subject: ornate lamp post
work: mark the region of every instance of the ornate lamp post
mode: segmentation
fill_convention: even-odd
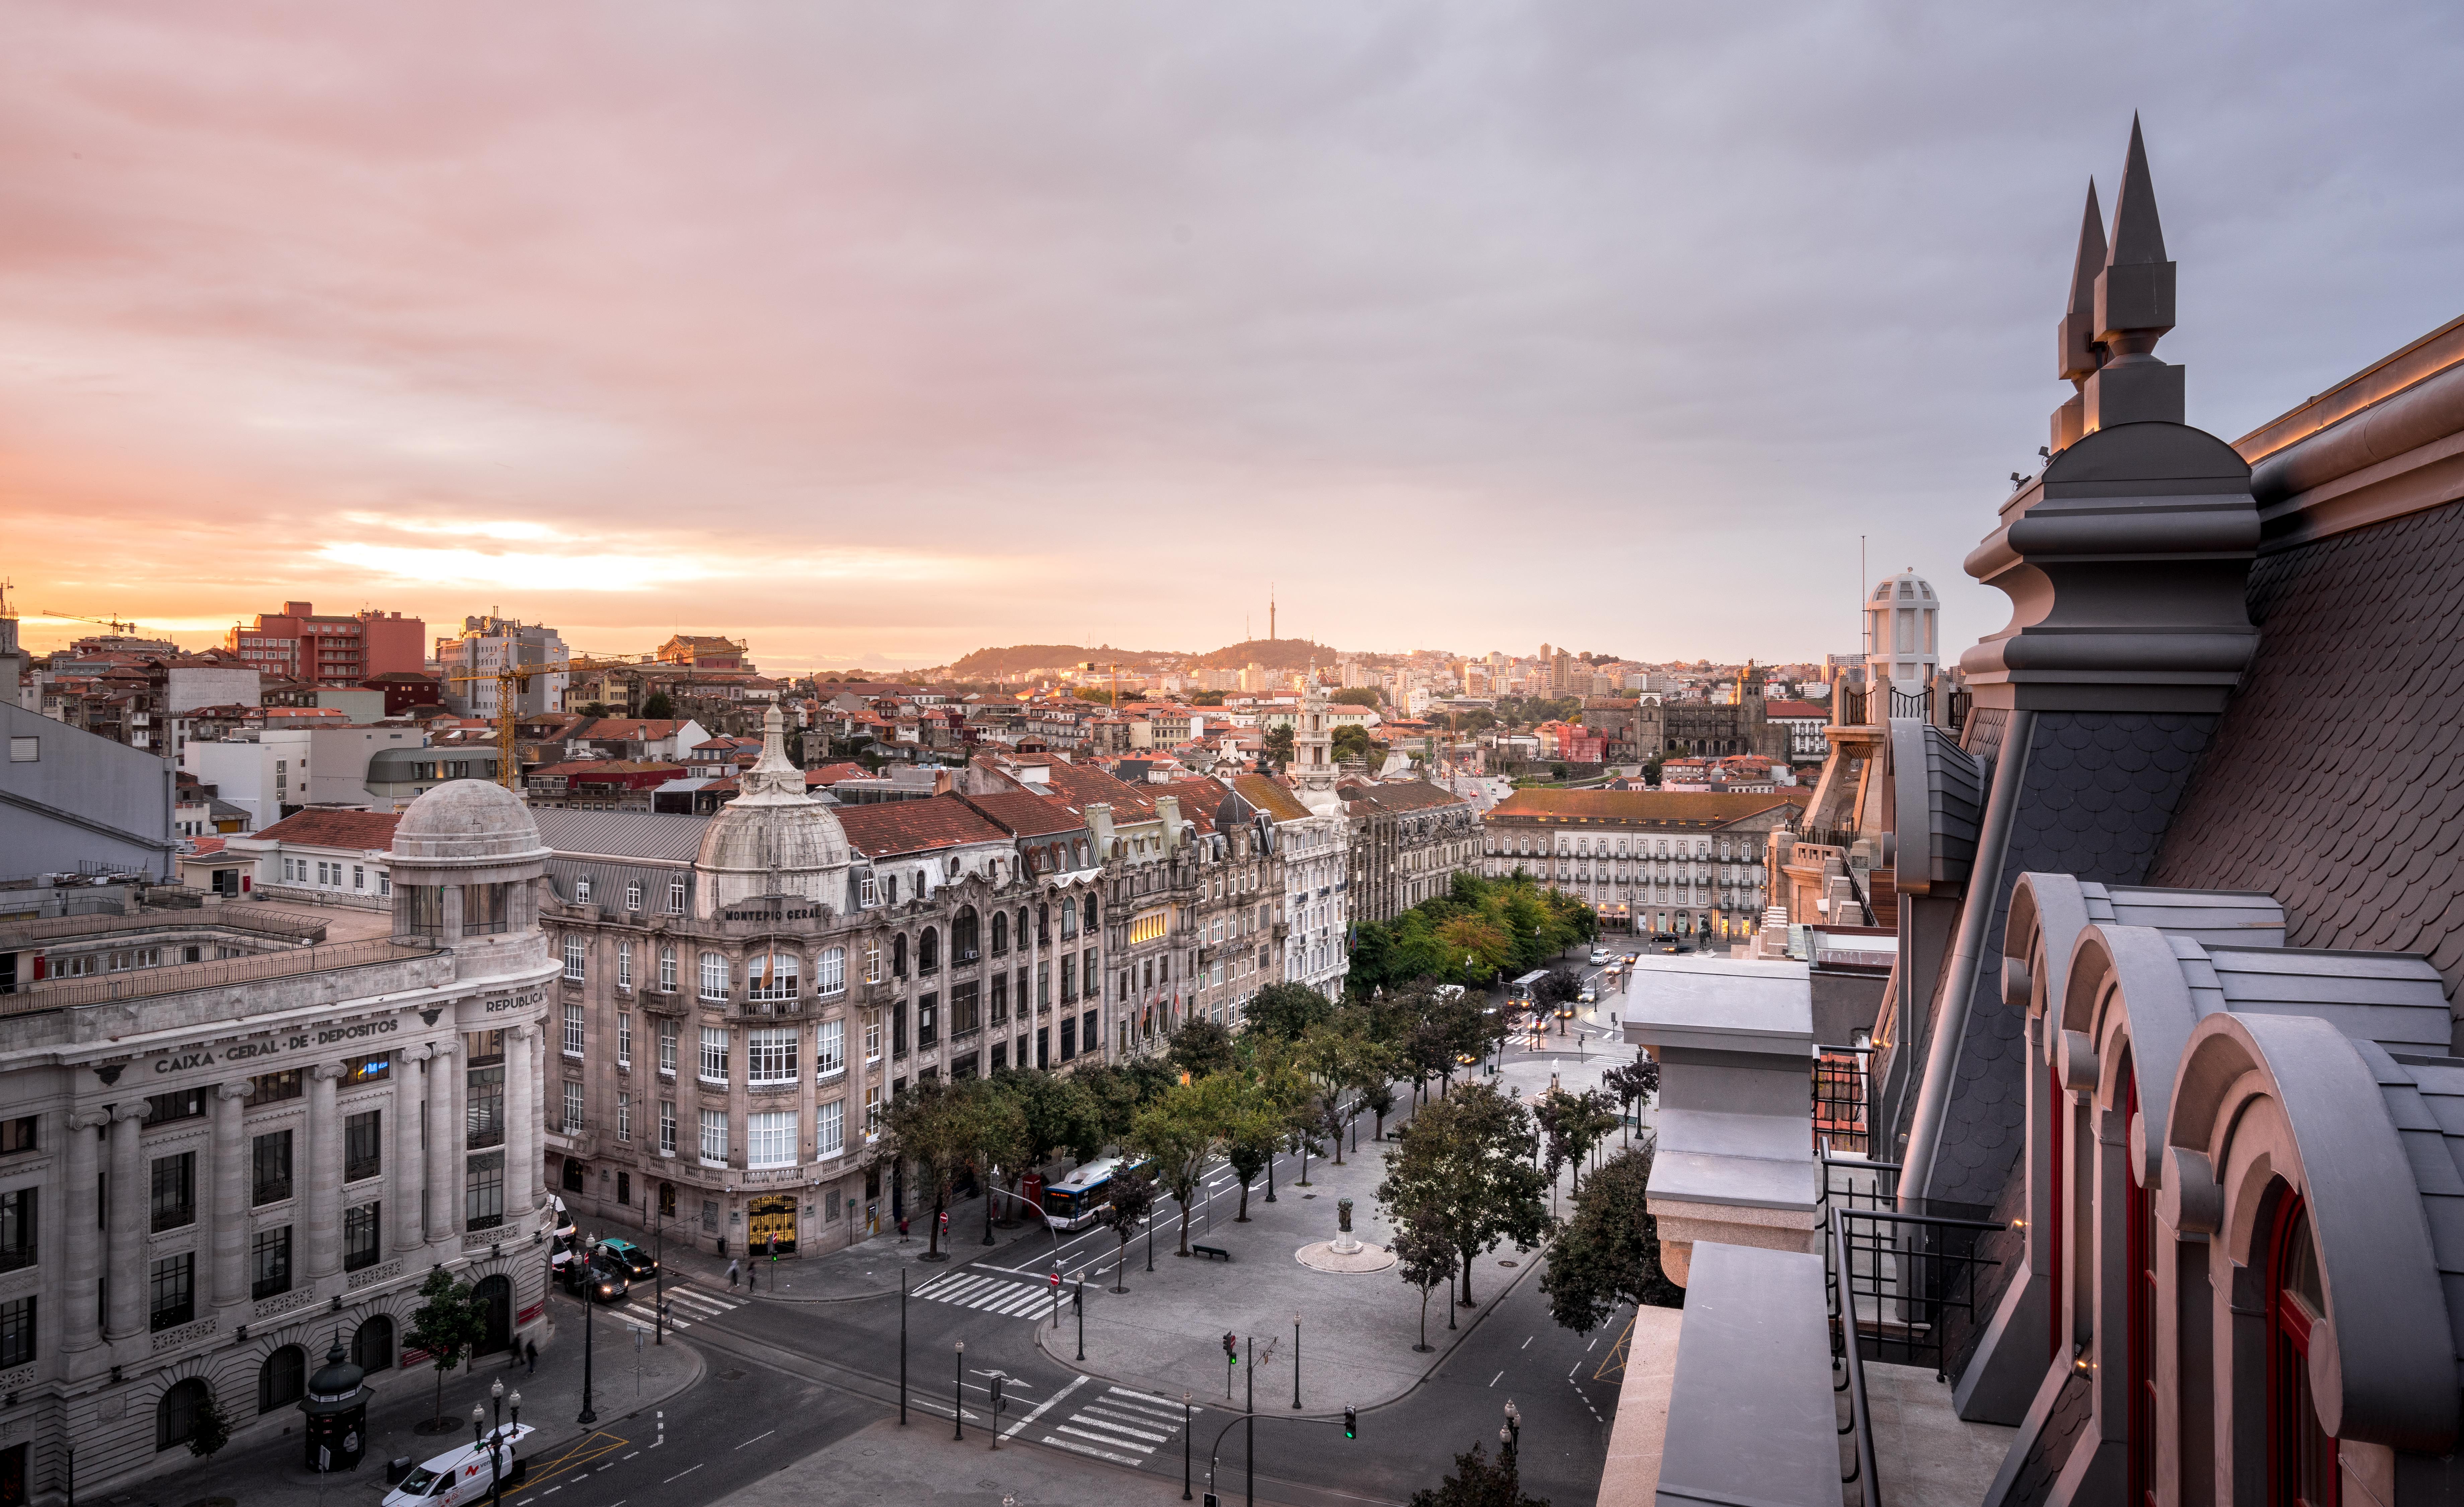
[[[585,1312],[585,1347],[581,1411],[576,1420],[578,1425],[585,1428],[595,1425],[597,1417],[593,1404],[593,1341],[595,1311],[597,1304],[595,1267],[596,1236],[584,1239],[582,1255],[583,1280],[583,1295]]]

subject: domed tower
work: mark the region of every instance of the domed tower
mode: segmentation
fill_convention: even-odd
[[[446,944],[456,956],[456,980],[483,980],[537,971],[548,962],[545,942],[538,927],[536,886],[551,854],[521,798],[490,781],[463,779],[437,786],[413,801],[395,827],[390,866],[395,934],[400,940]]]
[[[808,794],[803,771],[785,757],[782,713],[774,705],[765,713],[763,751],[758,763],[739,779],[740,794],[718,812],[704,834],[697,860],[696,915],[705,920],[754,897],[800,896],[845,909],[851,851],[843,828],[828,804]]]
[[[1866,609],[1865,660],[1869,694],[1879,697],[1881,688],[1888,684],[1905,695],[1920,694],[1939,671],[1939,599],[1928,582],[1917,575],[1912,566],[1878,584],[1871,592]],[[1878,722],[1889,713],[1880,707],[1869,715]]]

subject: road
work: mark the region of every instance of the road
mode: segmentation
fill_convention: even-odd
[[[899,1410],[902,1347],[909,1428],[963,1430],[971,1440],[998,1427],[1006,1446],[1047,1451],[1099,1473],[1155,1479],[1158,1500],[1177,1500],[1185,1460],[1201,1494],[1211,1459],[1224,1504],[1243,1500],[1244,1429],[1218,1397],[1200,1400],[1184,1430],[1180,1402],[1079,1374],[1036,1347],[1035,1326],[1052,1321],[1051,1269],[1085,1278],[1095,1302],[1116,1242],[1100,1228],[1059,1238],[1045,1230],[1006,1231],[994,1249],[960,1244],[956,1260],[902,1303],[896,1296],[824,1303],[754,1300],[687,1282],[669,1285],[682,1339],[704,1351],[710,1379],[672,1401],[660,1417],[601,1431],[537,1462],[512,1507],[699,1507]],[[1582,1507],[1595,1497],[1619,1377],[1596,1375],[1627,1315],[1584,1337],[1551,1323],[1536,1278],[1547,1257],[1538,1252],[1512,1271],[1485,1270],[1515,1284],[1427,1379],[1400,1399],[1363,1413],[1358,1438],[1259,1398],[1258,1499],[1308,1507],[1403,1501],[1448,1468],[1453,1454],[1480,1442],[1495,1453],[1505,1402],[1512,1398],[1522,1416],[1520,1462],[1527,1488],[1561,1507]],[[1588,1081],[1572,1030],[1583,1030],[1596,1066],[1623,1057],[1600,1050],[1614,992],[1561,1038],[1551,1033],[1539,1056],[1568,1064],[1570,1081]],[[1261,1393],[1280,1395],[1290,1375],[1270,1365],[1256,1378]],[[625,1382],[621,1353],[602,1373],[618,1401]],[[1297,1159],[1282,1159],[1276,1177],[1294,1177]],[[954,1229],[976,1228],[954,1211]]]

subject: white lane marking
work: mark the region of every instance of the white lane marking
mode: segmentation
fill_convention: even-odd
[[[1087,1431],[1074,1426],[1085,1419],[1073,1419],[1071,1423],[1056,1427],[1056,1431],[1097,1443],[1138,1452],[1142,1454],[1152,1454],[1153,1447],[1140,1444],[1130,1438],[1118,1437],[1109,1431]]]
[[[1089,1456],[1096,1457],[1133,1467],[1141,1466],[1147,1462],[1139,1458],[1118,1454],[1046,1434],[1043,1439],[1043,1443],[1076,1452]]]
[[[759,1442],[762,1439],[772,1436],[777,1430],[772,1429],[747,1440],[733,1449],[739,1451],[753,1443]]]
[[[624,1459],[629,1459],[634,1457],[640,1452],[640,1451],[630,1452],[620,1458]]]
[[[1175,1401],[1158,1395],[1143,1393],[1111,1385],[1107,1389],[1110,1394],[1163,1407],[1168,1408],[1178,1406]]]
[[[1537,1336],[1527,1337],[1527,1340],[1519,1349],[1528,1349],[1530,1344]]]
[[[1498,1380],[1502,1379],[1503,1373],[1503,1368],[1492,1379],[1491,1383],[1486,1385],[1492,1388],[1497,1385]]]
[[[1123,1416],[1135,1416],[1177,1428],[1182,1420],[1178,1411],[1150,1407],[1107,1396],[1089,1406],[1117,1409]]]
[[[1004,1433],[1003,1437],[1013,1437],[1089,1380],[1083,1373],[1072,1378],[1067,1385],[1022,1418]]]
[[[1595,1334],[1590,1344],[1587,1344],[1585,1353],[1589,1354],[1598,1341],[1598,1336]]]
[[[668,1484],[701,1468],[699,1461],[686,1470],[666,1479],[662,1484]]]
[[[1072,1419],[1072,1423],[1149,1441],[1154,1444],[1160,1444],[1170,1437],[1169,1432],[1156,1432],[1132,1425],[1148,1421],[1143,1419],[1133,1419],[1122,1422],[1111,1421],[1115,1415],[1098,1416],[1099,1410],[1091,1407],[1080,1410]]]

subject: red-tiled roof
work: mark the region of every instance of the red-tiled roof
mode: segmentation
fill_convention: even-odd
[[[1009,842],[1010,834],[987,819],[965,799],[951,793],[918,800],[893,801],[839,808],[836,813],[853,850],[869,857],[915,853],[979,842]]]
[[[1083,817],[1049,797],[1025,791],[1009,791],[962,797],[987,819],[1018,837],[1040,837],[1082,830],[1086,825]]]
[[[257,839],[303,845],[361,850],[389,849],[400,814],[314,809],[301,811],[253,834]]]
[[[1279,822],[1305,819],[1311,814],[1291,790],[1272,777],[1254,773],[1236,775],[1230,785],[1251,805]]]
[[[1827,705],[1802,700],[1769,700],[1766,704],[1766,716],[1772,719],[1821,719],[1827,721],[1831,712]]]
[[[843,780],[869,778],[869,773],[861,764],[843,762],[826,765],[807,771],[806,785],[833,785]]]

